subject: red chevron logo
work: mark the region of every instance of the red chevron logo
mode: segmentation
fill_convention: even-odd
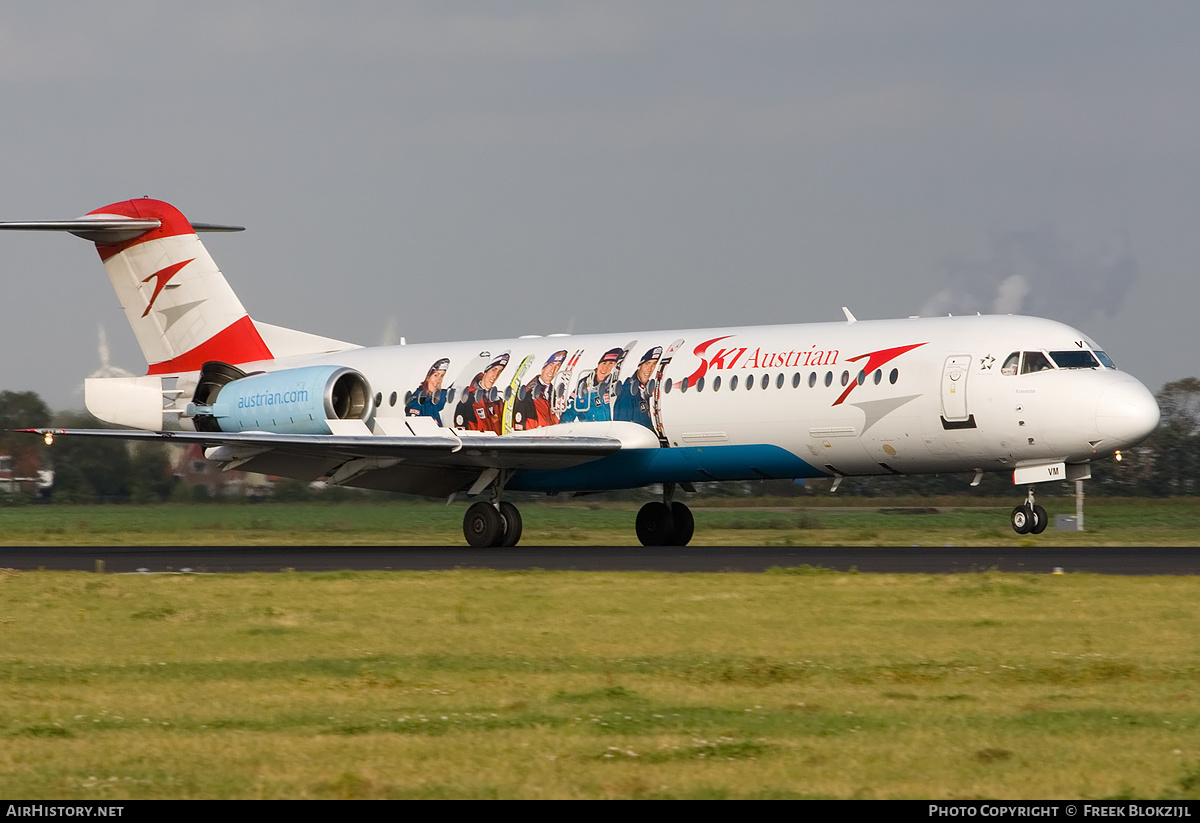
[[[157,278],[151,298],[142,316],[143,317],[148,315],[160,293],[170,280],[176,274],[185,266],[196,258],[192,258],[172,265],[164,268],[150,275],[141,282],[145,283],[149,281],[153,278]]]

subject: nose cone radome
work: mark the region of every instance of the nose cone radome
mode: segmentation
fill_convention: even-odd
[[[1160,411],[1154,397],[1148,389],[1135,379],[1124,375],[1127,379],[1106,388],[1101,394],[1097,406],[1096,418],[1098,431],[1106,437],[1119,441],[1125,447],[1141,441],[1157,427],[1160,419]]]

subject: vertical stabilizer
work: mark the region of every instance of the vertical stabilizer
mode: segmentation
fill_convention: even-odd
[[[205,361],[218,360],[236,364],[273,359],[273,355],[187,219],[170,204],[146,198],[112,204],[89,213],[88,220],[124,219],[158,220],[159,226],[129,239],[107,242],[107,238],[95,240],[97,249],[147,362],[150,375],[199,370]]]
[[[205,362],[214,361],[236,364],[355,349],[357,345],[252,320],[199,239],[196,232],[241,231],[239,227],[189,222],[180,211],[165,202],[146,198],[114,203],[76,219],[26,222],[0,222],[0,230],[66,232],[94,243],[153,375],[198,371]]]

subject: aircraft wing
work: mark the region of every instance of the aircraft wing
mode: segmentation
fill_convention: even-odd
[[[305,435],[262,433],[217,433],[92,429],[32,429],[20,431],[56,438],[62,436],[83,436],[135,441],[155,441],[170,444],[197,444],[207,449],[222,448],[211,459],[238,459],[240,454],[260,453],[265,450],[325,458],[399,458],[413,465],[518,469],[552,469],[569,467],[593,460],[621,449],[621,439],[606,437],[479,437],[459,438],[454,436],[440,437],[353,435]]]
[[[594,424],[580,424],[561,434],[482,435],[442,430],[435,436],[355,434],[306,435],[259,432],[221,433],[103,429],[28,429],[20,431],[41,435],[49,443],[60,437],[83,437],[202,446],[208,459],[221,462],[224,468],[318,479],[324,477],[333,483],[434,495],[465,489],[490,470],[546,470],[563,469],[596,460],[625,448],[658,445],[653,433],[634,423],[608,423],[598,427]]]

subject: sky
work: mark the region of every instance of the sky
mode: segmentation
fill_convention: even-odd
[[[1076,325],[1151,388],[1199,373],[1200,237],[1200,3],[1051,0],[1047,2],[604,2],[175,2],[11,0],[0,6],[0,221],[69,219],[114,202],[145,195],[168,201],[194,221],[245,225],[246,233],[204,236],[207,246],[254,319],[369,345],[404,336],[408,342],[842,320],[844,304],[861,320],[976,311],[1033,314]],[[0,234],[4,356],[0,358],[0,390],[35,390],[56,409],[82,408],[82,380],[101,366],[98,338],[103,327],[112,364],[142,374],[146,367],[93,248],[67,234]]]

